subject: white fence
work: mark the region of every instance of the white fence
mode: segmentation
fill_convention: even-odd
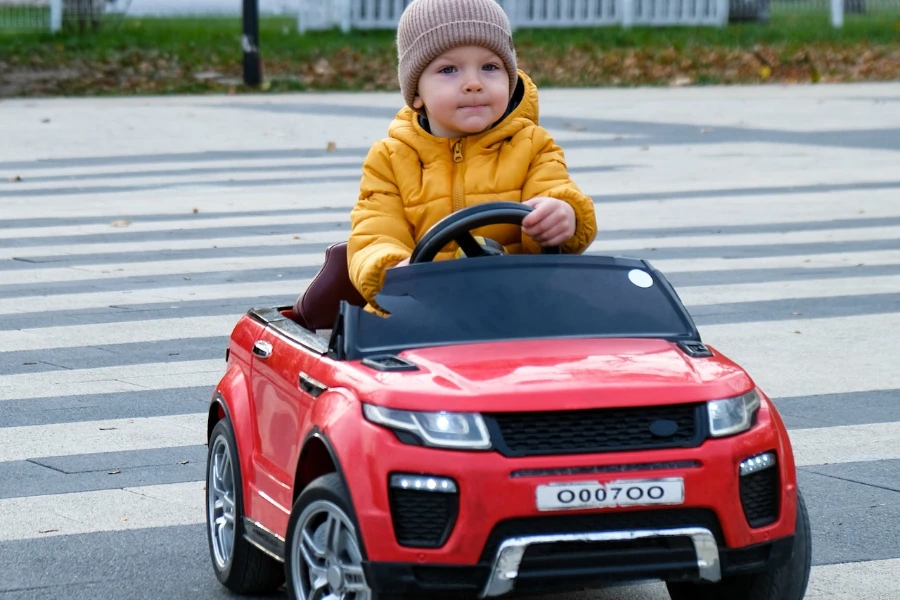
[[[498,0],[509,15],[513,28],[525,27],[530,28],[618,26],[628,27],[633,25],[654,26],[700,25],[723,26],[728,23],[729,0]],[[299,28],[301,32],[313,29],[327,29],[338,26],[345,32],[355,29],[392,29],[396,27],[403,10],[410,0],[299,0]]]

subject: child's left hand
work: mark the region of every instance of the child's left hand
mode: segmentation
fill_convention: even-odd
[[[533,208],[532,212],[525,217],[522,223],[524,233],[543,246],[557,246],[572,238],[575,232],[576,222],[575,212],[571,205],[561,200],[547,197],[537,197],[521,203]]]

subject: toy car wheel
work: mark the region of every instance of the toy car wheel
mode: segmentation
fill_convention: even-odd
[[[675,582],[666,582],[672,600],[800,600],[804,598],[811,567],[811,533],[807,510],[802,495],[798,494],[797,522],[793,553],[788,562],[781,567],[754,574],[728,577],[717,583]]]
[[[288,527],[285,566],[288,593],[291,600],[318,600],[324,598],[339,598],[349,600],[384,600],[384,596],[375,594],[369,587],[363,570],[364,548],[359,537],[356,518],[346,486],[337,474],[331,473],[314,480],[299,496],[294,505]]]
[[[262,594],[271,592],[280,587],[284,580],[284,569],[280,563],[251,544],[244,537],[242,483],[237,450],[232,425],[226,417],[214,427],[209,442],[207,466],[206,497],[207,531],[208,543],[214,571],[220,582],[229,589],[240,594]]]

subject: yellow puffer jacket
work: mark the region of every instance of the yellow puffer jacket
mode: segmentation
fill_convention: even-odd
[[[385,271],[411,255],[416,243],[437,221],[462,208],[491,201],[523,201],[544,195],[571,203],[576,216],[575,235],[561,246],[564,253],[582,253],[597,235],[594,204],[570,179],[562,151],[547,131],[538,125],[538,91],[531,79],[520,70],[520,85],[524,84],[524,94],[518,106],[495,127],[483,133],[459,139],[438,138],[428,133],[419,123],[417,113],[407,107],[400,111],[389,128],[389,137],[374,144],[364,162],[360,198],[351,213],[351,233],[348,244],[348,260],[351,280],[370,304],[383,285]],[[478,229],[473,233],[498,241],[511,253],[540,253],[540,246],[514,225],[498,225]],[[458,247],[453,243],[437,256],[438,260],[452,257]]]

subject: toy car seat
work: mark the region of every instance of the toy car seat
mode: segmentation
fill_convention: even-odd
[[[345,300],[353,305],[364,307],[366,302],[349,278],[349,274],[346,242],[339,242],[327,248],[323,266],[304,292],[300,295],[293,308],[293,319],[308,330],[330,329],[333,325],[339,310],[340,300]]]

